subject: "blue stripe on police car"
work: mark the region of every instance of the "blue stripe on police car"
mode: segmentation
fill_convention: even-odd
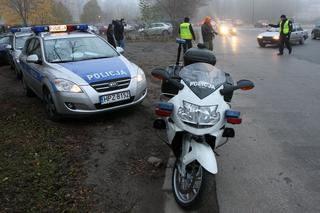
[[[130,72],[126,64],[122,61],[120,57],[115,57],[111,58],[99,59],[92,60],[88,60],[72,62],[58,64],[60,65],[81,77],[83,79],[90,84],[99,82],[104,81],[113,80],[121,78],[130,78],[131,76]]]

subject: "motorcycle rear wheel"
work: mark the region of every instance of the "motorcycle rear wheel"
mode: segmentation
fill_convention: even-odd
[[[179,168],[179,164],[178,160],[177,160],[173,169],[172,178],[172,186],[174,197],[177,203],[182,209],[189,210],[197,210],[204,206],[209,207],[209,206],[213,208],[218,208],[218,204],[216,194],[216,186],[215,179],[214,175],[206,171],[199,163],[195,161],[189,164],[187,170],[187,174],[188,172],[187,178],[183,178],[180,174]],[[192,187],[192,179],[195,180]],[[191,183],[187,188],[188,182]]]

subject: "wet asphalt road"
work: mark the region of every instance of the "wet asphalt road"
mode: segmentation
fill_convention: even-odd
[[[273,47],[265,48],[259,48],[256,42],[256,36],[262,30],[256,29],[242,29],[237,37],[216,38],[215,50],[218,61],[217,66],[225,71],[230,72],[235,80],[244,79],[250,79],[256,84],[256,88],[252,91],[247,92],[237,91],[233,100],[233,109],[242,110],[243,124],[236,127],[236,138],[231,140],[228,144],[218,150],[220,157],[218,157],[219,171],[217,178],[218,199],[221,213],[278,212],[298,213],[303,212],[320,212],[320,127],[319,123],[320,115],[320,40],[316,41],[308,39],[304,45],[294,45],[293,54],[289,56],[287,52],[282,57],[276,56],[277,48]]]

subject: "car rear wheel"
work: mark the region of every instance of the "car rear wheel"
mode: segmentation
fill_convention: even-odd
[[[169,31],[166,30],[162,32],[162,36],[169,36],[170,35]]]
[[[56,122],[60,121],[62,117],[61,116],[58,112],[56,108],[56,106],[53,99],[52,95],[48,89],[44,89],[43,95],[43,99],[45,103],[45,105],[46,113],[49,119],[55,122]]]

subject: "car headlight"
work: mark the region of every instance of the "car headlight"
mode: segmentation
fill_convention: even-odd
[[[185,101],[183,101],[183,107],[178,108],[178,115],[183,122],[199,127],[204,127],[213,126],[219,122],[220,118],[220,114],[221,113],[217,112],[218,105],[210,106],[201,106],[195,105]]]
[[[55,85],[57,90],[61,92],[79,93],[81,93],[83,92],[81,88],[76,84],[70,81],[63,79],[55,79],[54,82]]]
[[[145,74],[142,69],[138,68],[138,73],[136,78],[138,82],[145,81],[146,79]]]
[[[279,35],[276,35],[274,36],[273,37],[274,40],[279,40]]]
[[[221,34],[225,35],[228,34],[229,29],[227,29],[229,28],[225,26],[221,26],[220,30]]]
[[[259,36],[256,38],[261,39],[264,37],[262,35],[257,35]]]

